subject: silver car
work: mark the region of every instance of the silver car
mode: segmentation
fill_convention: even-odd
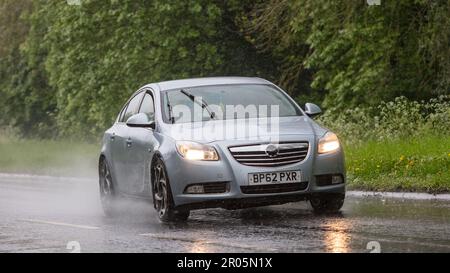
[[[152,201],[161,221],[172,221],[187,220],[190,210],[217,207],[233,209],[280,204],[308,199],[315,212],[338,212],[344,203],[346,177],[342,147],[336,135],[316,123],[312,118],[321,112],[320,107],[308,102],[303,109],[285,92],[271,82],[258,78],[232,77],[219,77],[178,80],[148,84],[137,90],[124,105],[112,127],[105,132],[99,159],[99,177],[101,201],[106,215],[117,213],[120,206],[117,200],[123,197],[137,197]]]

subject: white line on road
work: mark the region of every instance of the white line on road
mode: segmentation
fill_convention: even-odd
[[[425,193],[403,192],[388,192],[354,191],[347,191],[345,195],[352,197],[365,197],[388,198],[405,199],[418,200],[433,200],[446,201],[450,201],[450,194],[431,194]]]
[[[263,249],[259,247],[235,243],[218,241],[201,239],[197,239],[191,238],[184,236],[170,236],[162,234],[150,233],[146,233],[144,234],[140,234],[140,236],[150,237],[152,238],[166,240],[172,240],[192,243],[196,243],[204,245],[214,245],[228,247],[244,249],[253,250],[273,251],[277,251],[277,249],[271,248],[265,248]]]
[[[146,233],[144,234],[140,234],[140,236],[150,237],[158,239],[173,240],[187,242],[195,243],[203,241],[201,240],[195,239],[183,236],[184,237],[178,236],[171,236],[160,234],[150,233]]]
[[[48,180],[61,180],[75,182],[90,182],[97,179],[94,177],[90,178],[84,177],[71,177],[57,176],[39,175],[29,174],[9,173],[0,173],[0,178],[23,179],[27,179]]]
[[[53,225],[70,227],[77,228],[92,230],[98,230],[101,228],[93,226],[81,225],[67,223],[48,221],[39,220],[27,219],[22,219],[21,221],[33,223],[46,224]]]

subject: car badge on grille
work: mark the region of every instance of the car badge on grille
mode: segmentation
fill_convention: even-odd
[[[272,144],[267,146],[265,151],[268,156],[271,157],[276,157],[278,155],[279,151],[278,147],[274,145],[273,146]]]

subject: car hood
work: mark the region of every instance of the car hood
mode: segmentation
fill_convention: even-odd
[[[254,119],[222,120],[215,120],[203,122],[172,124],[167,124],[162,128],[162,132],[176,140],[180,140],[193,141],[201,143],[208,143],[216,141],[229,140],[271,140],[289,135],[322,135],[327,131],[307,116],[297,116],[295,117],[284,117],[280,118],[276,121],[267,121],[267,119]]]

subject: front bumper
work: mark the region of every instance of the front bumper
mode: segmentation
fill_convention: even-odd
[[[307,157],[301,162],[284,166],[274,167],[256,167],[243,165],[237,162],[228,150],[228,143],[215,143],[214,145],[220,156],[220,161],[191,161],[181,158],[176,152],[165,159],[167,169],[174,201],[176,207],[186,207],[191,209],[217,207],[232,208],[237,208],[278,204],[306,200],[316,194],[338,193],[345,194],[345,168],[343,151],[340,149],[333,153],[321,155],[316,154],[316,144],[313,136],[308,139],[301,139],[310,143]],[[303,190],[285,192],[248,194],[244,193],[241,187],[248,186],[248,173],[292,171],[301,170],[307,185]],[[185,190],[187,186],[194,184],[211,183],[222,183],[226,181],[229,185],[226,193],[208,194],[186,194]],[[344,183],[334,185],[320,186],[316,183],[316,175],[341,174]],[[250,144],[246,141],[242,143],[233,142],[233,145]],[[295,141],[299,138],[292,138],[284,141]]]

